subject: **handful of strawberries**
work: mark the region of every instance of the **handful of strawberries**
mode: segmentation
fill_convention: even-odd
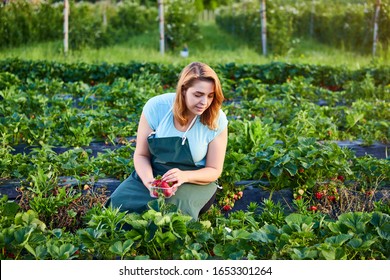
[[[165,198],[168,198],[175,194],[175,192],[176,190],[171,186],[175,183],[173,182],[167,182],[161,179],[161,175],[159,175],[155,177],[153,182],[151,183],[150,192],[151,197],[157,198],[160,195],[164,195]]]

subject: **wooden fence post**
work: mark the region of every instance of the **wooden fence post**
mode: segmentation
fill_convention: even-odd
[[[164,7],[163,0],[158,0],[159,21],[159,25],[160,43],[160,52],[163,56],[165,52],[165,43],[164,24]]]
[[[64,54],[67,55],[68,51],[68,45],[69,47],[68,39],[69,21],[69,0],[64,0],[64,24],[63,28],[64,32]]]
[[[381,4],[381,0],[377,0],[375,6],[375,12],[374,23],[373,40],[373,48],[372,53],[374,57],[376,55],[376,51],[378,39],[378,24],[380,8]]]
[[[261,24],[262,32],[261,30],[262,36],[262,45],[263,55],[266,56],[267,54],[267,37],[266,32],[267,34],[266,23],[266,1],[264,0],[262,0],[261,5],[260,12],[261,20]]]

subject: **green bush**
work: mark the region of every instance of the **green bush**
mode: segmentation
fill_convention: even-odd
[[[258,52],[262,52],[262,45],[260,11],[259,1],[246,1],[240,4],[236,4],[233,8],[229,7],[222,9],[220,13],[216,18],[217,24],[224,30],[241,38],[256,48]],[[292,27],[294,9],[286,5],[282,6],[276,4],[272,1],[267,1],[266,15],[267,19],[267,52],[277,55],[286,53],[292,46],[293,25]]]
[[[182,47],[192,41],[197,40],[201,38],[200,31],[197,21],[197,12],[194,5],[192,0],[168,0],[167,7],[165,15],[165,33],[168,49],[175,50]]]

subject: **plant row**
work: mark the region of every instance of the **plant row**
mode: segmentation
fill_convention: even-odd
[[[136,62],[109,64],[107,63],[96,64],[82,63],[64,63],[45,61],[33,61],[14,58],[8,59],[0,60],[0,72],[7,72],[16,76],[16,77],[1,76],[0,85],[0,89],[4,88],[8,85],[17,83],[19,80],[24,83],[28,80],[35,80],[54,79],[66,82],[84,82],[91,85],[104,82],[111,83],[118,78],[130,79],[138,76],[142,74],[147,75],[157,75],[161,82],[164,86],[175,87],[180,70],[186,65],[178,64],[166,64],[150,62],[146,63],[142,62]],[[251,78],[259,80],[265,84],[281,84],[296,77],[303,77],[309,80],[312,85],[324,87],[332,91],[337,91],[342,90],[344,85],[351,82],[361,82],[367,78],[371,78],[375,86],[389,87],[390,81],[390,67],[386,66],[376,66],[374,65],[355,70],[352,70],[342,66],[336,67],[320,65],[298,64],[294,64],[282,62],[274,62],[267,64],[240,64],[232,63],[211,65],[219,75],[223,82],[223,85],[229,87],[234,86],[236,80],[240,80],[244,78]],[[361,98],[357,92],[354,99]],[[386,100],[390,96],[386,94]],[[379,88],[380,91],[384,89]]]
[[[160,198],[149,203],[149,209],[140,214],[119,212],[118,209],[104,208],[97,206],[91,208],[83,217],[86,226],[72,232],[61,228],[50,228],[40,219],[38,214],[32,210],[21,212],[15,202],[9,202],[3,197],[0,201],[0,259],[58,259],[62,260],[79,259],[111,259],[208,260],[231,259],[235,260],[290,259],[300,260],[307,259],[341,260],[370,259],[389,260],[390,216],[380,212],[363,213],[359,212],[344,213],[335,220],[328,219],[326,216],[307,211],[285,215],[279,205],[266,201],[261,205],[252,203],[246,212],[240,211],[226,217],[214,209],[203,220],[194,221],[188,216],[180,214],[173,205],[165,204],[164,199]],[[261,214],[256,213],[257,208],[261,208]]]
[[[232,137],[252,137],[242,144],[255,147],[265,139],[273,145],[276,140],[286,143],[295,141],[299,137],[314,138],[318,141],[333,140],[362,140],[366,145],[376,142],[389,143],[389,105],[390,87],[376,84],[375,79],[367,74],[362,81],[349,81],[341,85],[337,91],[315,85],[310,78],[296,76],[278,84],[266,84],[259,79],[246,77],[230,79],[222,77],[226,101],[223,109],[230,119],[230,130]],[[94,82],[88,84],[82,81],[66,82],[56,78],[50,79],[21,79],[14,74],[6,72],[0,74],[0,93],[1,99],[0,108],[2,141],[3,145],[15,146],[19,144],[33,145],[46,144],[54,146],[87,146],[96,140],[113,145],[118,138],[124,141],[136,135],[137,124],[144,103],[151,97],[169,91],[174,91],[174,85],[168,84],[161,75],[141,70],[139,74],[127,79],[118,77],[111,82]]]
[[[369,0],[362,3],[339,3],[330,6],[328,1],[268,1],[265,8],[267,35],[267,49],[272,53],[277,55],[286,53],[292,49],[300,37],[310,37],[320,42],[331,46],[362,53],[371,53],[372,49],[374,33],[374,18],[376,11],[376,1]],[[261,24],[261,12],[260,1],[241,1],[230,6],[221,8],[216,18],[217,24],[224,30],[246,41],[260,52],[262,47]],[[385,51],[390,42],[389,31],[390,14],[388,1],[381,1],[379,16],[377,23],[377,28],[380,38],[377,43]]]

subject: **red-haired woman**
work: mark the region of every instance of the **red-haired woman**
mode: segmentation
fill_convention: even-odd
[[[219,78],[213,69],[205,63],[193,62],[185,67],[181,72],[175,93],[166,93],[151,98],[145,105],[139,122],[134,160],[135,171],[124,181],[117,188],[110,197],[110,202],[113,207],[120,207],[121,211],[141,212],[147,209],[147,203],[153,199],[150,195],[149,189],[155,177],[161,174],[162,180],[172,184],[176,191],[174,195],[167,199],[167,203],[173,203],[185,214],[190,215],[196,220],[199,214],[204,212],[213,204],[217,187],[216,181],[222,173],[228,138],[227,126],[228,122],[226,116],[221,108],[224,98]]]

